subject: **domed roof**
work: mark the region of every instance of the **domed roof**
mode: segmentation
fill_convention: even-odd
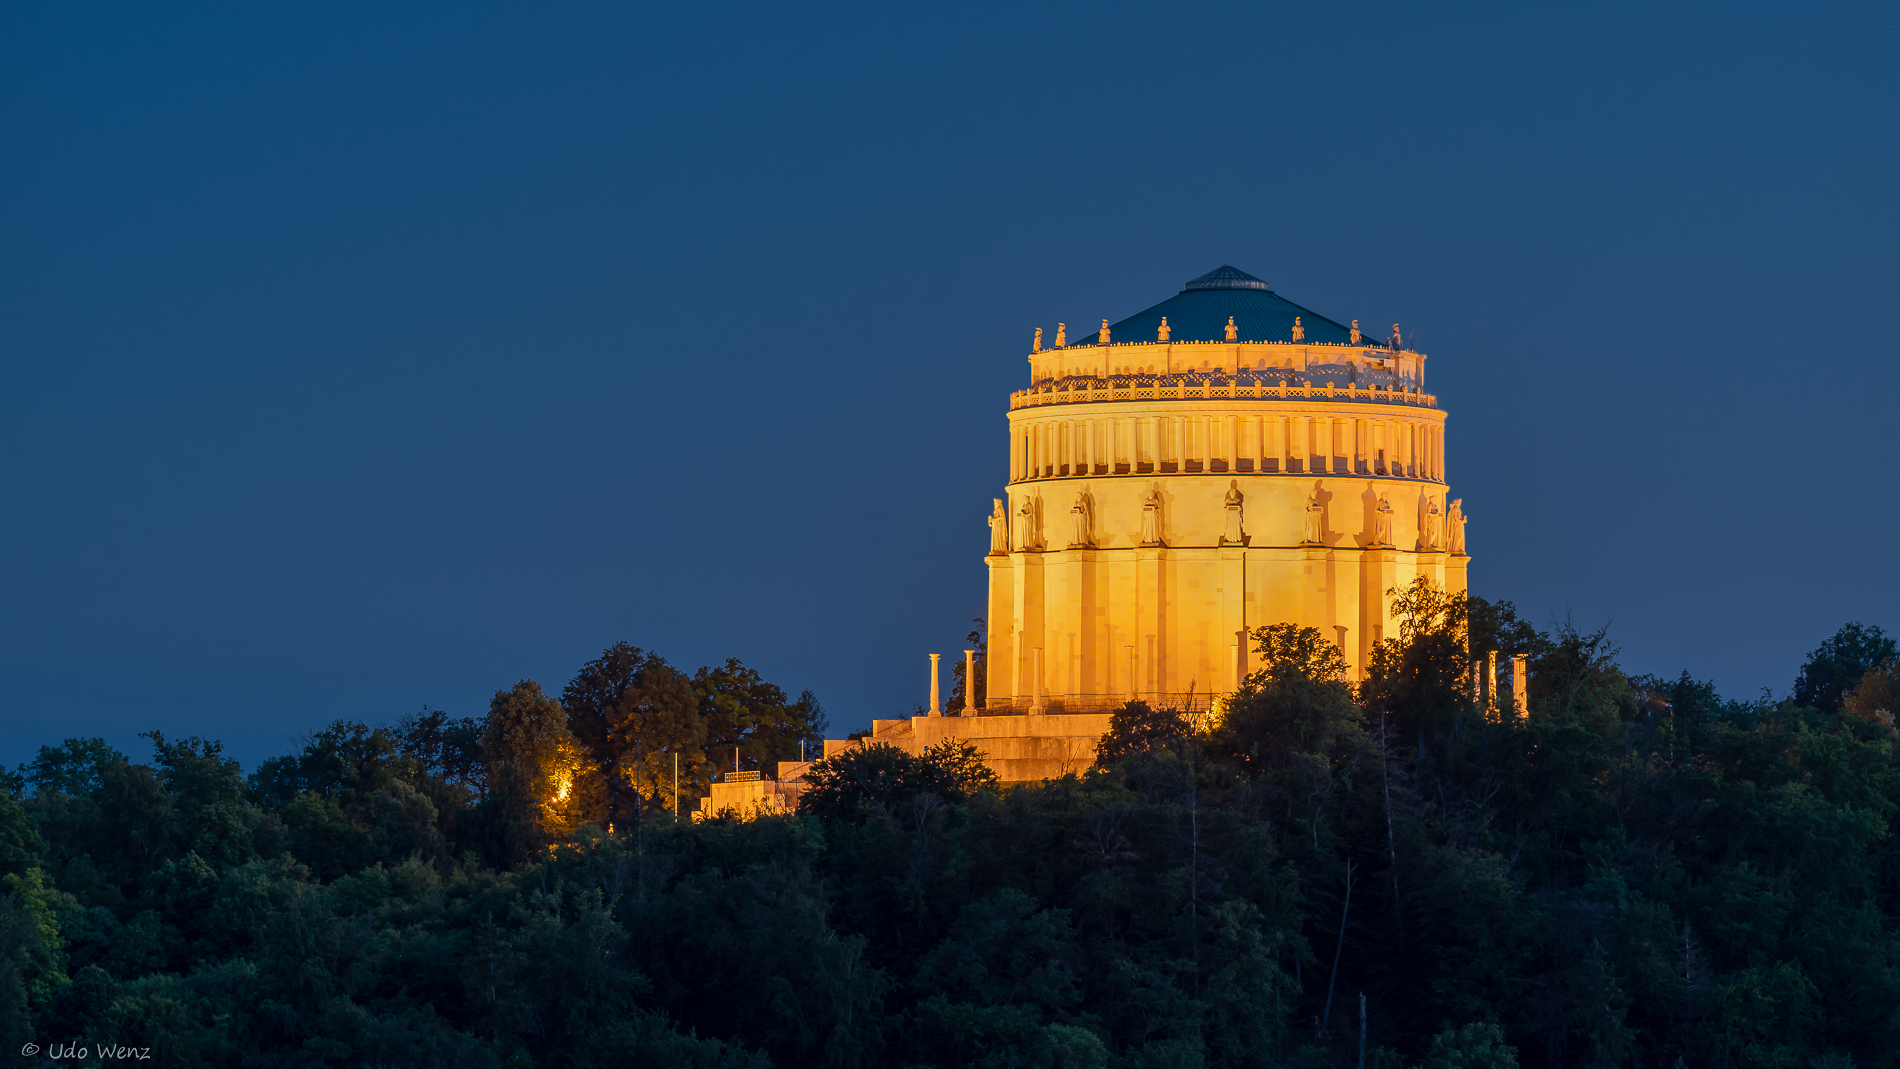
[[[1276,295],[1264,281],[1228,264],[1188,281],[1180,294],[1110,325],[1111,342],[1156,342],[1162,318],[1167,318],[1171,342],[1224,342],[1230,316],[1237,330],[1237,341],[1291,343],[1295,317],[1299,317],[1306,343],[1350,344],[1350,328]],[[1070,347],[1096,344],[1096,331],[1077,329]],[[1359,344],[1378,345],[1383,341],[1367,337]]]

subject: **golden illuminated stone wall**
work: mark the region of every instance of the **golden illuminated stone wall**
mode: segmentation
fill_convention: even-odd
[[[1070,346],[1031,354],[1032,386],[1009,399],[1010,479],[990,519],[988,711],[1076,712],[1111,708],[1132,698],[1204,708],[1206,697],[1232,691],[1254,665],[1245,631],[1287,621],[1318,628],[1341,645],[1356,677],[1374,644],[1391,630],[1388,592],[1422,574],[1453,592],[1466,589],[1463,518],[1445,483],[1444,413],[1422,389],[1424,354],[1373,346],[1193,342]],[[1362,369],[1403,385],[1390,389],[1347,385]],[[1311,367],[1347,368],[1340,385],[1311,381]]]

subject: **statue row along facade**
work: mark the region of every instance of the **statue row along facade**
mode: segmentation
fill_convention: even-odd
[[[1056,348],[1042,348],[1040,330],[1030,357],[1030,387],[1010,397],[1010,480],[989,516],[987,713],[1100,712],[1134,699],[1200,709],[1256,667],[1245,632],[1265,624],[1287,622],[1316,627],[1340,644],[1356,675],[1392,625],[1388,592],[1422,574],[1455,593],[1467,587],[1463,503],[1446,492],[1443,412],[1424,390],[1425,355],[1405,348],[1397,327],[1384,343],[1280,298],[1260,279],[1225,266],[1188,283],[1179,295],[1070,345],[1059,327]]]
[[[993,499],[991,556],[1006,556],[1013,552],[1039,552],[1048,548],[1042,534],[1043,502],[1039,492],[1023,494],[1013,527],[1003,499]],[[1444,532],[1445,549],[1455,556],[1464,556],[1464,519],[1461,499],[1452,499],[1442,511],[1439,498],[1428,492],[1417,493],[1416,551],[1439,550],[1440,530]],[[1098,536],[1095,499],[1086,486],[1076,492],[1067,516],[1068,549],[1097,549],[1114,541],[1109,534]],[[1164,548],[1162,512],[1168,498],[1162,483],[1156,482],[1140,498],[1139,521],[1131,521],[1132,545]],[[1244,514],[1246,498],[1237,480],[1231,480],[1220,505],[1224,518],[1218,546],[1246,546],[1250,541]],[[1316,482],[1299,518],[1301,547],[1327,545],[1327,501],[1331,499],[1322,482]],[[1372,526],[1369,539],[1360,539],[1364,548],[1395,548],[1389,493],[1379,492],[1376,501],[1370,502]]]

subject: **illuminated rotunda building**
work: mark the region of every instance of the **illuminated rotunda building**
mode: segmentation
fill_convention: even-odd
[[[1390,592],[1423,575],[1448,592],[1465,593],[1467,560],[1461,504],[1446,492],[1445,412],[1425,389],[1425,355],[1406,346],[1397,326],[1378,338],[1294,304],[1246,272],[1223,265],[1154,307],[1083,333],[1035,331],[1028,387],[1008,398],[1008,485],[989,516],[987,686],[979,706],[938,714],[937,658],[932,657],[931,710],[924,716],[874,721],[871,739],[915,753],[954,737],[974,744],[1006,783],[1085,771],[1114,710],[1133,698],[1161,707],[1206,711],[1257,666],[1248,632],[1276,622],[1314,627],[1340,645],[1354,677],[1362,675],[1372,647],[1394,628]],[[794,804],[806,764],[786,762],[777,780],[716,785],[708,810]],[[826,756],[862,741],[827,740]]]
[[[1189,281],[1180,293],[1139,313],[1071,337],[1061,324],[1051,340],[1039,330],[1029,358],[1030,385],[1009,397],[1010,479],[990,518],[987,712],[1079,712],[1111,709],[1132,698],[1180,708],[1235,689],[1253,665],[1248,630],[1283,621],[1317,628],[1340,645],[1356,676],[1391,624],[1388,592],[1422,574],[1449,591],[1465,591],[1467,559],[1460,502],[1447,496],[1443,411],[1425,388],[1426,355],[1406,347],[1397,325],[1379,339],[1292,303],[1250,274],[1225,266]]]

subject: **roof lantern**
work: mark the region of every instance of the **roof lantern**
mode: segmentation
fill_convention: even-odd
[[[1243,289],[1270,291],[1271,287],[1264,281],[1230,265],[1224,265],[1185,283],[1184,292],[1200,290]]]

